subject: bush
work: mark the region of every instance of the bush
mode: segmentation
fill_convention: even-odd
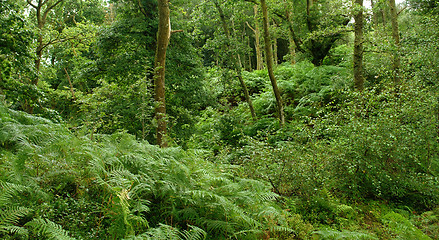
[[[361,94],[354,93],[350,94],[351,101],[340,111],[334,114],[329,118],[321,120],[316,126],[315,132],[324,132],[330,143],[327,148],[331,150],[333,164],[330,168],[334,178],[338,182],[334,189],[355,198],[382,198],[408,205],[415,208],[429,208],[438,203],[439,186],[437,180],[437,175],[439,168],[437,133],[438,122],[435,114],[437,107],[436,97],[428,91],[413,84],[401,86],[399,90],[391,89],[379,92],[375,90]]]

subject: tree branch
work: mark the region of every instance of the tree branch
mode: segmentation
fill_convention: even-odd
[[[255,4],[259,4],[258,1],[254,0],[245,0],[243,1],[254,3]]]
[[[397,15],[401,15],[399,14],[402,13],[407,7],[408,6],[404,6],[397,14]]]
[[[255,32],[257,31],[253,28],[252,28],[250,24],[246,21],[247,26],[254,32]]]
[[[27,3],[31,6],[36,9],[38,7],[32,3],[31,0],[27,0]]]
[[[140,0],[138,0],[138,5],[141,12],[145,17],[146,18],[148,18],[148,14],[147,13],[142,5]]]
[[[44,22],[49,12],[59,4],[65,0],[58,0],[58,1],[50,6],[49,5],[45,11],[44,11],[43,16]],[[42,5],[44,5],[47,1],[48,0],[44,1]]]

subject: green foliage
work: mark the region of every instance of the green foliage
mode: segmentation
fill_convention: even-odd
[[[331,240],[343,239],[362,240],[377,240],[377,238],[365,233],[349,231],[345,230],[341,232],[340,231],[330,230],[320,230],[313,233],[317,234],[319,237],[315,239],[324,239]]]
[[[394,239],[412,239],[427,240],[431,240],[431,238],[426,235],[420,230],[415,227],[410,221],[399,214],[394,212],[391,212],[382,217],[382,221],[389,226],[392,230],[398,236]]]
[[[282,94],[282,98],[286,106],[285,109],[286,117],[290,119],[301,119],[309,117],[316,117],[322,114],[328,104],[334,104],[340,100],[339,90],[348,88],[352,85],[348,81],[350,74],[347,67],[328,66],[314,67],[312,63],[304,61],[292,66],[286,64],[278,67],[275,72],[278,82],[279,88]],[[253,92],[259,93],[253,100],[255,109],[258,115],[263,116],[271,116],[275,114],[275,108],[276,104],[273,94],[268,85],[269,82],[265,73],[265,84],[261,85],[261,77],[259,71],[243,74],[250,87],[254,85],[258,87]]]
[[[46,239],[66,240],[70,240],[75,239],[68,236],[68,232],[63,229],[62,228],[62,227],[55,223],[49,220],[45,220],[40,218],[37,218],[25,224],[28,226],[36,233],[36,236],[41,236],[45,238]]]
[[[0,79],[2,79],[0,87],[4,89],[3,81],[12,77],[16,77],[20,74],[29,75],[29,64],[31,59],[30,48],[29,48],[32,40],[33,34],[31,30],[26,26],[28,23],[25,18],[24,13],[24,8],[18,2],[9,0],[2,0],[0,6],[0,39],[3,39],[0,43]]]
[[[439,228],[438,224],[439,220],[439,208],[436,208],[431,211],[428,211],[423,213],[419,216],[414,216],[413,221],[412,221],[415,226],[433,239],[439,234]]]
[[[277,197],[264,182],[242,178],[234,174],[235,169],[229,165],[215,164],[202,159],[204,152],[192,151],[184,151],[176,148],[162,149],[137,140],[131,135],[120,133],[109,135],[94,134],[95,142],[83,137],[76,137],[61,125],[53,124],[48,120],[9,110],[1,106],[1,120],[2,166],[9,170],[1,173],[2,189],[0,200],[3,211],[1,225],[5,236],[28,232],[29,236],[44,236],[55,239],[68,239],[67,229],[74,237],[83,238],[112,236],[117,239],[125,238],[132,239],[147,237],[154,239],[164,238],[187,239],[224,239],[234,235],[241,239],[255,239],[268,232],[274,235],[292,231],[288,227],[285,214],[272,203]]]
[[[337,176],[339,182],[338,189],[353,196],[376,197],[395,200],[417,207],[430,207],[437,203],[438,187],[435,180],[438,169],[438,163],[436,134],[437,119],[434,113],[437,106],[436,97],[426,90],[414,84],[410,85],[404,85],[398,90],[390,90],[379,92],[371,92],[360,95],[350,95],[356,100],[347,105],[340,111],[329,118],[330,122],[321,121],[314,131],[324,133],[327,139],[331,139],[331,148],[334,152],[332,170]]]

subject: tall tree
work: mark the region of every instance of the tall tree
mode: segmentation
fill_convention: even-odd
[[[273,66],[273,55],[270,35],[269,30],[269,22],[267,6],[265,0],[260,0],[262,10],[263,14],[263,23],[264,35],[265,51],[266,61],[268,73],[271,83],[276,100],[278,116],[280,121],[280,125],[283,126],[285,122],[285,119],[283,105],[280,93],[274,73]]]
[[[395,0],[389,0],[389,4],[391,16],[392,34],[393,40],[394,38],[394,43],[395,47],[393,55],[393,76],[395,84],[398,84],[400,81],[400,58],[399,54],[400,42],[399,32],[398,19],[398,15]]]
[[[155,58],[154,65],[155,69],[154,69],[155,109],[155,117],[157,121],[157,144],[161,147],[167,147],[168,144],[166,139],[167,129],[166,111],[165,96],[165,72],[166,52],[171,34],[169,0],[158,0],[158,6],[159,22],[157,36],[157,41]]]
[[[253,120],[256,120],[256,114],[249,94],[248,89],[242,77],[241,68],[239,63],[239,59],[236,55],[232,57],[234,60],[233,62],[234,68],[237,73],[237,77],[244,92],[245,98],[249,106],[249,107]],[[231,35],[229,29],[228,29],[225,15],[222,9],[217,0],[214,0],[215,7],[216,7],[220,16],[223,29],[226,35],[228,41],[227,44],[228,51],[231,52],[230,42],[231,40]]]
[[[362,91],[364,87],[363,66],[363,24],[364,26],[363,19],[363,0],[354,0],[353,9],[354,7],[354,21],[355,19],[354,28],[355,37],[354,42],[353,63],[354,83],[355,87],[358,91]]]
[[[346,27],[351,19],[345,6],[347,5],[345,0],[332,0],[334,1],[322,0],[318,1],[312,0],[298,1],[294,8],[290,7],[288,3],[282,2],[282,8],[278,8],[274,13],[283,20],[288,27],[292,39],[297,50],[310,57],[311,62],[318,67],[323,63],[323,59],[328,55],[332,47],[335,46],[336,41],[340,39],[346,31]]]
[[[263,69],[263,60],[261,48],[260,39],[260,33],[258,19],[258,6],[256,3],[253,7],[254,15],[254,20],[255,24],[254,29],[247,21],[247,24],[252,31],[254,32],[255,38],[255,43],[256,61],[256,69],[259,70]]]
[[[35,51],[36,55],[35,64],[35,69],[37,74],[32,83],[37,86],[39,80],[39,76],[42,57],[43,51],[47,46],[53,43],[52,41],[46,42],[43,41],[43,29],[46,24],[48,15],[54,8],[65,0],[55,0],[57,1],[51,0],[27,0],[27,2],[31,7],[35,9],[36,13],[37,27],[39,31],[37,38],[37,46]]]
[[[284,0],[283,5],[283,7],[285,11],[285,17],[280,17],[287,22],[286,23],[286,24],[288,28],[288,35],[289,47],[290,61],[291,65],[297,64],[296,63],[296,45],[293,34],[294,30],[293,29],[293,25],[291,17],[292,11],[293,6],[286,0]],[[280,14],[281,13],[277,14],[280,15]]]

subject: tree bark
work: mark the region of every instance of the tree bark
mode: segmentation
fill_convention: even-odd
[[[363,0],[354,0],[354,13],[355,11],[354,18],[355,21],[354,28],[355,37],[354,42],[353,65],[354,80],[354,84],[355,88],[359,91],[363,91],[364,87],[363,66],[363,27],[364,23],[363,18],[364,20],[363,13]]]
[[[278,60],[278,54],[277,41],[277,37],[275,32],[273,35],[273,50],[274,64],[277,65],[279,61]],[[277,26],[275,22],[273,25],[274,30]]]
[[[290,61],[291,65],[295,65],[296,63],[296,59],[295,61],[296,55],[296,49],[295,45],[291,32],[288,33],[289,37],[289,47],[290,57]]]
[[[243,89],[246,101],[248,103],[249,107],[252,117],[253,121],[256,121],[257,119],[255,111],[249,94],[248,89],[242,77],[241,68],[239,65],[239,59],[237,56],[233,56],[232,58],[236,61],[233,61],[234,68],[237,74],[237,77],[240,82],[241,86]],[[231,39],[231,35],[229,29],[228,30],[226,19],[224,13],[222,9],[217,1],[214,1],[215,6],[220,16],[222,26],[228,40],[227,46],[229,53],[231,50],[231,48],[229,43]]]
[[[395,0],[389,0],[390,11],[391,15],[392,32],[392,36],[394,40],[395,49],[393,55],[393,74],[394,82],[395,84],[399,84],[400,80],[400,58],[399,53],[400,41],[399,34],[398,19],[398,15],[396,7]]]
[[[256,60],[257,60],[256,67],[257,70],[262,70],[263,68],[263,60],[261,48],[260,43],[260,33],[258,21],[258,5],[255,4],[253,7],[254,11],[254,16],[255,26],[254,30],[255,36],[255,42]]]
[[[286,1],[285,0],[286,16],[286,20],[289,27],[289,33],[288,31],[289,41],[289,47],[291,60],[290,61],[292,65],[296,64],[296,59],[295,61],[296,53],[296,45],[297,45],[294,34],[293,26],[292,26],[293,24],[291,20],[289,7]]]
[[[46,23],[47,17],[50,11],[62,2],[65,0],[59,0],[55,1],[55,2],[51,0],[47,1],[37,0],[37,2],[35,5],[31,0],[27,0],[28,5],[29,5],[36,10],[37,24],[38,29],[39,31],[37,41],[36,55],[35,64],[36,76],[34,80],[32,80],[32,84],[37,85],[39,80],[39,76],[41,64],[41,60],[44,48],[48,45],[43,43],[43,36],[42,32],[44,27]],[[43,6],[47,5],[47,6],[43,11]]]
[[[374,0],[371,0],[372,15],[372,19],[374,28],[375,36],[379,35],[378,34],[378,19],[377,12],[375,8],[375,4]]]
[[[66,74],[67,79],[69,83],[70,89],[72,96],[72,98],[75,102],[76,100],[76,99],[74,91],[73,85],[71,81],[71,79],[68,73],[66,68],[64,68],[64,70]]]
[[[155,116],[157,123],[157,144],[163,148],[168,146],[167,139],[166,140],[167,132],[166,105],[165,102],[165,73],[166,51],[168,46],[171,33],[170,18],[169,0],[158,0],[159,25],[157,35],[157,44],[156,49],[154,69],[155,109]]]
[[[265,49],[266,61],[268,73],[271,83],[276,100],[278,116],[281,126],[285,125],[285,121],[283,105],[279,89],[278,88],[276,79],[274,75],[273,66],[273,55],[271,46],[271,42],[269,30],[268,12],[266,2],[265,0],[260,0],[263,16],[264,40],[265,45]]]

